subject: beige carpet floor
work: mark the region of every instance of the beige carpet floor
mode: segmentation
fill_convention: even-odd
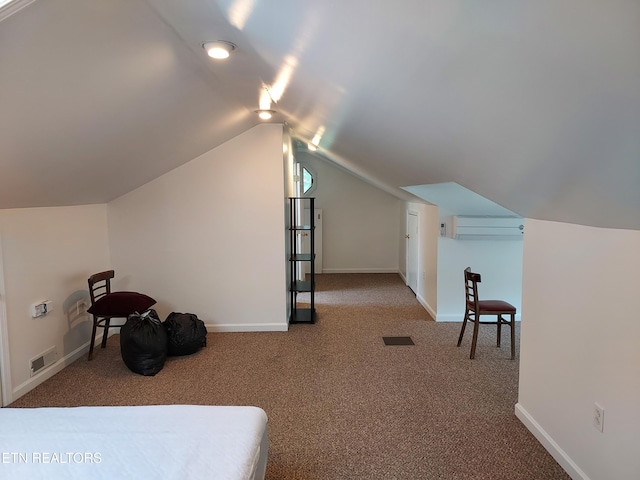
[[[233,333],[209,333],[207,347],[192,356],[168,359],[162,371],[154,377],[144,377],[130,372],[120,358],[118,335],[110,338],[106,349],[98,349],[91,363],[82,358],[13,403],[11,407],[171,404],[258,405],[269,414],[270,444],[267,478],[271,480],[356,479],[480,479],[503,480],[569,479],[565,473],[513,414],[517,396],[519,349],[515,361],[510,360],[507,328],[500,349],[495,347],[495,326],[482,326],[475,360],[469,360],[471,328],[460,348],[456,348],[460,323],[435,323],[396,274],[327,274],[317,276],[317,324],[291,326],[288,332]],[[415,346],[384,346],[382,336],[411,336]]]

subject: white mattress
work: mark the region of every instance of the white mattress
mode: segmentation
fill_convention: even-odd
[[[15,479],[159,479],[166,480],[181,479],[262,480],[265,474],[268,448],[267,417],[263,410],[257,407],[171,405],[167,406],[46,408],[24,409],[0,408],[0,478]]]

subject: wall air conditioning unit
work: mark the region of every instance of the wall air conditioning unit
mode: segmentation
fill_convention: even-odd
[[[451,238],[458,239],[522,239],[524,232],[524,219],[519,217],[478,216],[453,216],[451,224]]]

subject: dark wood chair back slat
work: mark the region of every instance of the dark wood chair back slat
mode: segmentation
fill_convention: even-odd
[[[92,304],[96,302],[100,298],[111,292],[110,280],[114,278],[115,274],[114,270],[110,270],[102,272],[93,275],[89,277],[88,282],[90,296]]]

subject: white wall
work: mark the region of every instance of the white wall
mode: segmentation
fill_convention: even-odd
[[[265,124],[257,126],[220,146],[108,204],[109,243],[118,288],[143,292],[159,301],[155,307],[162,320],[172,311],[194,313],[213,330],[235,331],[256,330],[287,330],[286,308],[285,215],[285,166],[283,162],[283,126],[279,124]]]
[[[76,307],[77,300],[84,299],[89,303],[87,280],[91,274],[108,269],[110,265],[107,237],[106,205],[0,210],[0,234],[2,238],[2,258],[0,264],[4,274],[6,318],[10,351],[10,370],[11,396],[15,399],[44,381],[83,353],[89,341],[91,329],[91,318],[84,312],[77,316]],[[58,362],[30,379],[30,360],[53,346],[57,346]],[[32,318],[29,312],[30,305],[45,299],[52,300],[54,309],[44,317]]]
[[[310,165],[317,177],[316,190],[311,194],[316,198],[315,207],[323,210],[323,273],[379,273],[399,271],[399,261],[398,257],[399,245],[400,218],[403,211],[403,201],[373,186],[340,168],[306,152],[298,152],[295,157],[297,161]]]
[[[287,200],[284,204],[283,215],[285,226],[287,232],[285,244],[285,257],[287,261],[285,272],[285,281],[288,293],[291,282],[291,265],[288,261],[291,254],[291,248],[289,226],[290,228],[290,203],[287,198],[296,196],[295,185],[295,160],[293,152],[293,143],[290,130],[286,126],[283,130],[282,149],[283,155],[285,196]],[[291,307],[289,300],[286,304],[286,318],[290,319]]]
[[[459,240],[446,237],[439,237],[438,246],[438,276],[437,321],[463,321],[465,309],[464,279],[463,272],[466,267],[470,267],[473,271],[481,274],[482,281],[479,285],[479,295],[481,299],[498,299],[506,301],[517,307],[518,314],[516,318],[520,320],[521,310],[523,241],[507,239],[485,240]],[[440,209],[440,221],[445,222],[449,217],[448,213]],[[529,233],[525,230],[525,238]]]
[[[634,480],[640,478],[640,319],[638,307],[638,273],[640,269],[640,231],[605,229],[527,219],[525,238],[519,400],[515,412],[574,478]],[[604,432],[600,433],[592,424],[595,401],[605,408]]]
[[[419,230],[418,275],[418,283],[416,297],[419,301],[435,320],[438,310],[438,243],[439,227],[438,206],[421,203],[406,203],[406,210],[414,211],[418,213]],[[401,236],[404,240],[404,235],[408,229],[405,228]],[[406,211],[404,223],[406,227]],[[405,248],[405,260],[406,258],[406,246]]]

